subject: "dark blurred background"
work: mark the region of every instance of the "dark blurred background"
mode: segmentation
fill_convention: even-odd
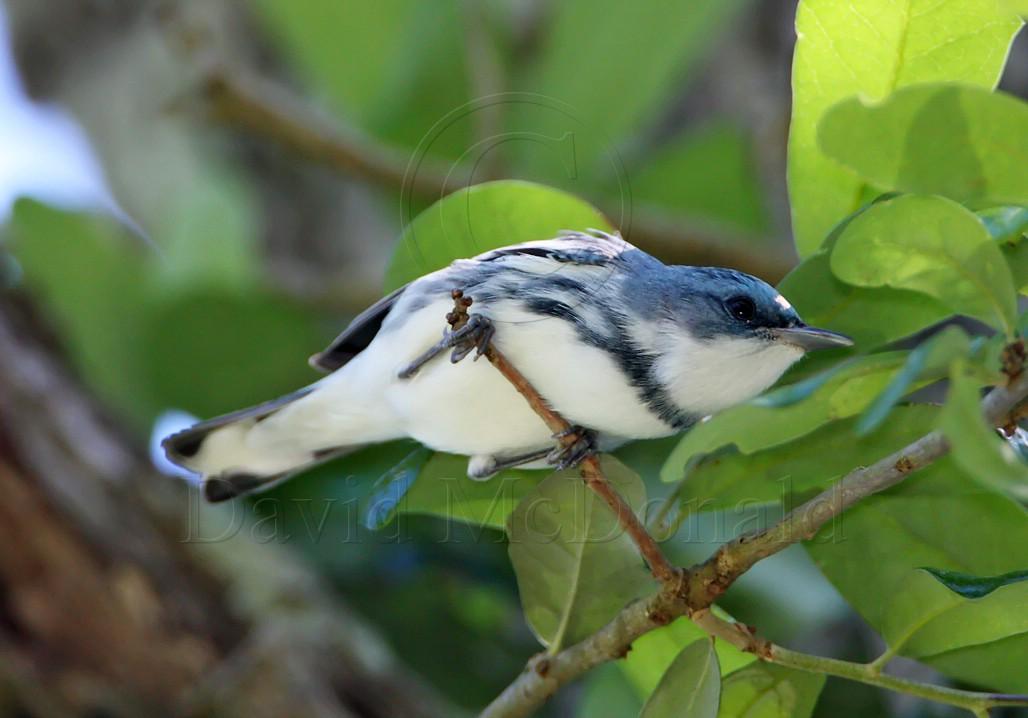
[[[191,416],[206,417],[275,396],[316,378],[304,362],[356,313],[381,295],[384,269],[405,222],[444,193],[473,182],[512,177],[558,185],[597,204],[638,245],[671,262],[733,265],[776,282],[794,263],[784,176],[795,1],[713,0],[625,3],[608,0],[250,0],[2,0],[7,32],[0,28],[0,261],[0,495],[11,497],[0,511],[0,715],[203,715],[432,716],[472,713],[511,680],[537,645],[522,620],[502,533],[391,511],[388,457],[370,454],[324,468],[256,501],[223,508],[203,507],[187,485],[157,474],[147,444]],[[797,548],[760,565],[730,593],[725,606],[785,644],[858,661],[876,655],[875,639]],[[552,702],[548,715],[634,716],[641,699],[625,675],[608,665]],[[817,709],[818,716],[950,716],[952,710],[830,680]],[[738,524],[738,517],[706,516],[672,543],[681,560],[703,557]],[[1028,95],[1028,40],[1021,34],[1001,87]],[[900,669],[930,680],[928,669],[904,663]]]

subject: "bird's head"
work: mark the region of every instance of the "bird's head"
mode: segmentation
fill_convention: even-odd
[[[697,338],[749,340],[788,346],[803,351],[852,346],[852,340],[843,334],[807,326],[786,298],[773,287],[758,278],[738,271],[714,268],[688,268],[691,278],[684,288],[686,301],[680,304],[684,313],[681,318]]]
[[[671,321],[676,329],[670,333],[657,370],[680,405],[701,412],[713,412],[752,398],[769,387],[797,360],[807,351],[853,345],[852,340],[842,334],[806,325],[791,304],[775,289],[758,278],[732,270],[715,268],[675,267],[674,298],[670,305]]]

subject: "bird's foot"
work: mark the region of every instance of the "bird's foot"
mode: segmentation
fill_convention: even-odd
[[[458,363],[474,350],[476,360],[485,354],[495,334],[495,329],[491,321],[480,314],[474,314],[469,316],[466,324],[451,335],[455,337],[459,334],[464,333],[462,337],[456,340],[451,355],[451,363]]]
[[[468,317],[464,325],[453,331],[445,331],[442,339],[399,371],[398,376],[402,379],[410,379],[427,363],[447,350],[452,348],[451,363],[457,363],[473,351],[477,350],[476,359],[485,353],[495,332],[492,322],[478,313]]]
[[[577,466],[585,459],[597,453],[597,435],[595,431],[578,426],[573,426],[566,430],[558,433],[553,436],[560,441],[560,445],[548,454],[547,460],[559,470],[563,470]]]

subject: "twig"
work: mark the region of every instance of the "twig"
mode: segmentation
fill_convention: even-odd
[[[608,505],[622,527],[633,540],[650,568],[654,578],[663,583],[671,582],[679,573],[665,557],[653,537],[649,534],[636,514],[605,476],[598,458],[594,455],[585,458],[581,465],[581,475],[587,486],[592,490]],[[572,425],[551,407],[547,403],[521,372],[490,342],[486,347],[483,354],[492,365],[509,381],[562,444],[567,445],[575,441]],[[446,316],[453,331],[467,323],[467,311],[473,300],[458,290],[453,293],[454,310]]]
[[[897,484],[913,472],[928,465],[945,455],[950,448],[941,433],[933,432],[870,467],[854,470],[831,488],[787,514],[779,523],[763,531],[744,535],[722,546],[711,558],[686,572],[677,588],[670,581],[648,598],[629,605],[596,634],[548,658],[545,676],[534,670],[532,662],[481,714],[481,718],[511,718],[529,715],[560,687],[600,663],[623,657],[636,639],[682,615],[689,615],[708,631],[764,658],[799,667],[801,662],[822,661],[815,670],[841,675],[845,663],[798,654],[766,643],[747,630],[747,638],[740,627],[726,628],[710,618],[713,614],[706,610],[736,579],[758,561],[799,541],[813,537],[822,526],[862,499]],[[983,413],[990,424],[1001,424],[1016,405],[1028,396],[1028,372],[1021,371],[1006,385],[996,387],[983,399]],[[843,676],[896,690],[939,699],[933,687],[915,683],[916,689],[894,677],[877,677],[865,668],[863,673]],[[1007,699],[1024,705],[1025,697],[1001,697],[990,694],[973,694],[983,701],[983,709]]]
[[[1028,696],[984,693],[922,683],[882,673],[869,665],[796,652],[770,642],[756,634],[752,628],[722,619],[708,609],[692,613],[691,619],[709,634],[725,640],[741,650],[755,654],[765,661],[803,671],[835,676],[966,709],[973,712],[1001,706],[1028,706]]]
[[[469,184],[472,178],[464,168],[444,165],[425,157],[418,157],[417,171],[408,173],[408,157],[352,130],[344,131],[289,95],[282,87],[239,70],[216,65],[205,74],[204,94],[213,116],[224,123],[273,141],[307,159],[392,189],[398,189],[429,200],[438,199]],[[635,211],[630,225],[622,228],[627,239],[670,262],[727,266],[746,271],[773,282],[784,276],[796,262],[794,257],[772,242],[757,243],[723,227],[679,216],[662,217],[650,211]]]

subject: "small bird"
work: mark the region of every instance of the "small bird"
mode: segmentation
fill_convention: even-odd
[[[808,350],[853,345],[845,335],[807,326],[780,292],[755,277],[730,269],[666,265],[616,235],[592,229],[492,250],[428,274],[391,293],[355,318],[326,350],[310,358],[311,365],[330,374],[304,389],[264,404],[205,421],[163,440],[170,461],[203,475],[206,499],[220,501],[270,486],[310,466],[370,444],[408,437],[439,451],[469,456],[468,476],[483,480],[503,469],[573,465],[591,450],[610,450],[632,440],[662,437],[680,432],[702,418],[749,399],[765,390]],[[550,406],[576,427],[576,442],[559,442],[511,384],[488,362],[458,361],[489,343],[523,374]],[[447,313],[453,309],[454,289],[474,301],[465,327],[445,331]],[[436,356],[452,349],[450,362]]]

